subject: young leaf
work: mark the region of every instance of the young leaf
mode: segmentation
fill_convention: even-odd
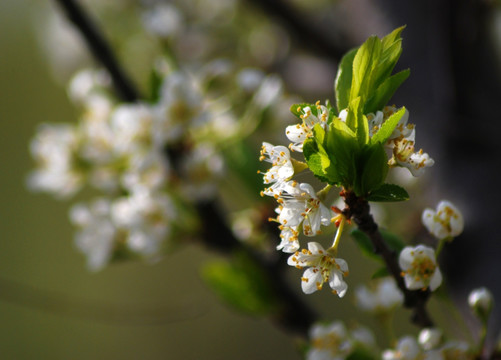
[[[350,100],[355,98],[361,96],[363,104],[367,100],[367,96],[373,84],[374,78],[373,79],[374,72],[378,64],[381,53],[381,42],[379,38],[375,36],[371,36],[358,50],[353,61],[353,74],[352,85],[350,93]]]
[[[383,47],[383,49],[387,49],[388,48],[394,43],[400,40],[402,31],[404,30],[406,26],[404,25],[394,30],[389,34],[388,34],[381,39]]]
[[[325,151],[317,142],[314,138],[310,138],[305,140],[303,144],[303,153],[309,168],[315,176],[324,182],[333,183],[327,176],[326,168],[331,166],[330,160]]]
[[[355,133],[358,141],[361,147],[368,143],[369,139],[369,135],[368,122],[362,111],[361,101],[361,97],[357,97],[351,101],[348,108],[348,112],[346,120],[346,123],[351,130]]]
[[[331,160],[331,166],[325,170],[330,174],[329,177],[332,180],[336,179],[337,180],[331,183],[338,183],[347,188],[352,188],[355,182],[356,172],[356,164],[355,160],[359,151],[359,147],[355,133],[342,121],[334,119],[326,133],[324,144],[323,144],[326,152]]]
[[[381,268],[380,268],[374,272],[372,276],[371,275],[371,279],[376,279],[388,276],[389,275],[390,275],[388,270],[386,266],[385,266]]]
[[[268,280],[261,270],[249,259],[240,256],[230,262],[225,260],[215,260],[205,265],[202,269],[202,277],[206,284],[224,301],[238,310],[246,313],[258,315],[269,313],[275,306],[275,299]]]
[[[410,74],[410,70],[406,69],[385,79],[382,84],[379,85],[372,95],[367,101],[364,106],[364,113],[368,113],[375,112],[382,109],[386,105],[403,82],[407,79]]]
[[[348,107],[350,98],[350,94],[352,83],[353,65],[353,61],[357,52],[358,48],[357,48],[350,51],[346,54],[342,58],[338,68],[337,74],[334,86],[335,90],[336,98],[336,103],[338,112]]]
[[[396,235],[384,229],[380,229],[380,232],[387,246],[393,251],[398,255],[405,246],[405,243]]]
[[[405,107],[403,107],[394,113],[384,122],[379,130],[372,136],[371,141],[374,145],[376,143],[385,144],[392,134],[395,128],[398,124],[402,117],[406,111]]]
[[[359,229],[355,229],[350,233],[353,238],[355,242],[359,247],[362,252],[362,254],[372,259],[376,260],[380,262],[383,262],[382,258],[374,252],[374,248],[371,241],[367,235]]]
[[[363,167],[358,171],[361,175],[359,179],[360,183],[358,189],[355,190],[358,196],[365,196],[371,193],[374,189],[378,189],[385,181],[388,171],[388,159],[385,151],[383,147],[379,142],[373,145],[365,147],[361,157],[360,156],[359,162]]]
[[[405,189],[397,185],[393,184],[383,184],[378,188],[372,191],[366,199],[369,201],[378,202],[391,202],[404,201],[409,199],[409,195]]]
[[[404,27],[395,29],[392,33],[385,36],[382,40],[382,51],[380,59],[377,70],[375,76],[374,87],[377,87],[390,76],[401,54],[402,50],[402,40],[400,35]]]

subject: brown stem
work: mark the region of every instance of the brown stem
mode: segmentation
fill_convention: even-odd
[[[433,323],[426,309],[426,303],[430,295],[429,290],[423,291],[422,290],[412,291],[406,288],[397,259],[397,254],[387,246],[370,212],[370,207],[368,201],[355,195],[353,191],[345,191],[343,194],[347,208],[343,211],[347,217],[354,220],[360,230],[366,234],[370,239],[373,245],[375,253],[380,255],[383,259],[391,276],[396,280],[397,285],[404,295],[404,306],[414,310],[412,317],[412,322],[421,327],[432,327]]]
[[[125,71],[121,67],[108,43],[105,39],[102,33],[80,5],[75,0],[55,0],[60,6],[65,13],[67,17],[79,31],[83,37],[91,53],[100,64],[106,68],[112,79],[116,92],[120,99],[126,102],[135,102],[140,98],[138,91],[126,75]]]

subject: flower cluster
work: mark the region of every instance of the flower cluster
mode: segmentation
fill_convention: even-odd
[[[424,328],[419,334],[417,339],[412,336],[404,336],[399,339],[395,349],[389,349],[382,352],[382,360],[446,360],[450,359],[461,360],[472,360],[474,357],[469,345],[465,342],[453,340],[444,342],[442,332],[434,328]]]
[[[359,327],[349,330],[346,327],[341,321],[336,321],[329,324],[316,324],[311,327],[309,335],[310,341],[310,346],[306,354],[306,360],[342,360],[347,358],[358,350],[365,351],[372,350],[375,346],[375,341],[374,336],[370,330],[364,327]]]
[[[225,98],[212,96],[201,90],[217,76],[223,76],[221,66],[216,72],[215,65],[208,66],[197,76],[182,70],[173,70],[160,60],[156,75],[161,78],[155,91],[155,101],[123,104],[116,101],[110,91],[110,81],[106,73],[96,70],[82,70],[73,77],[68,88],[69,98],[82,109],[82,114],[77,124],[42,124],[31,143],[30,148],[36,167],[29,176],[28,183],[31,190],[45,192],[62,199],[68,199],[87,186],[101,194],[89,204],[79,203],[72,208],[70,218],[78,230],[75,239],[77,246],[87,257],[89,267],[94,270],[102,269],[110,260],[120,257],[156,259],[167,250],[174,239],[173,234],[180,231],[193,232],[195,220],[186,219],[192,202],[211,198],[217,195],[217,182],[226,169],[219,147],[247,131],[245,123],[238,122],[231,109],[223,103]],[[252,100],[259,94],[275,101],[280,95],[281,83],[278,79],[254,73],[254,85],[243,90],[241,96],[251,98],[252,115],[264,110],[269,104]],[[242,71],[225,75],[237,84]],[[172,154],[175,162],[169,160]]]

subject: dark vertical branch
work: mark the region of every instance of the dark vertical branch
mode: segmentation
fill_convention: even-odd
[[[102,34],[76,1],[72,0],[55,0],[63,10],[68,18],[76,27],[84,39],[91,53],[99,63],[103,65],[109,73],[113,81],[113,84],[120,99],[126,102],[136,102],[140,97],[137,91],[119,64],[113,52],[104,38]]]
[[[345,192],[344,195],[347,208],[344,212],[348,218],[352,218],[358,226],[370,239],[373,245],[375,253],[379,254],[383,259],[391,276],[396,280],[397,285],[404,295],[404,306],[413,309],[412,322],[421,327],[432,327],[433,323],[425,307],[430,294],[430,291],[412,291],[406,288],[405,283],[401,275],[401,270],[397,260],[396,254],[388,248],[370,212],[370,207],[368,201],[362,198],[358,197],[352,192]]]

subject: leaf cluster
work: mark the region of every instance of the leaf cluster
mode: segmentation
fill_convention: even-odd
[[[373,35],[362,45],[346,54],[340,63],[335,83],[337,109],[340,111],[337,116],[330,116],[334,110],[329,105],[329,117],[325,127],[318,124],[313,128],[313,135],[303,143],[303,152],[310,170],[322,181],[354,191],[356,195],[372,201],[399,201],[408,199],[407,191],[396,185],[384,184],[389,169],[388,160],[384,146],[406,111],[403,107],[390,116],[371,136],[367,114],[381,110],[391,98],[396,90],[409,75],[409,70],[405,70],[391,76],[391,74],[401,54],[401,33],[404,27],[400,27],[381,39]],[[309,104],[296,104],[290,110],[299,117],[301,108],[307,106],[316,107]],[[341,111],[345,112],[346,117],[339,117]]]

